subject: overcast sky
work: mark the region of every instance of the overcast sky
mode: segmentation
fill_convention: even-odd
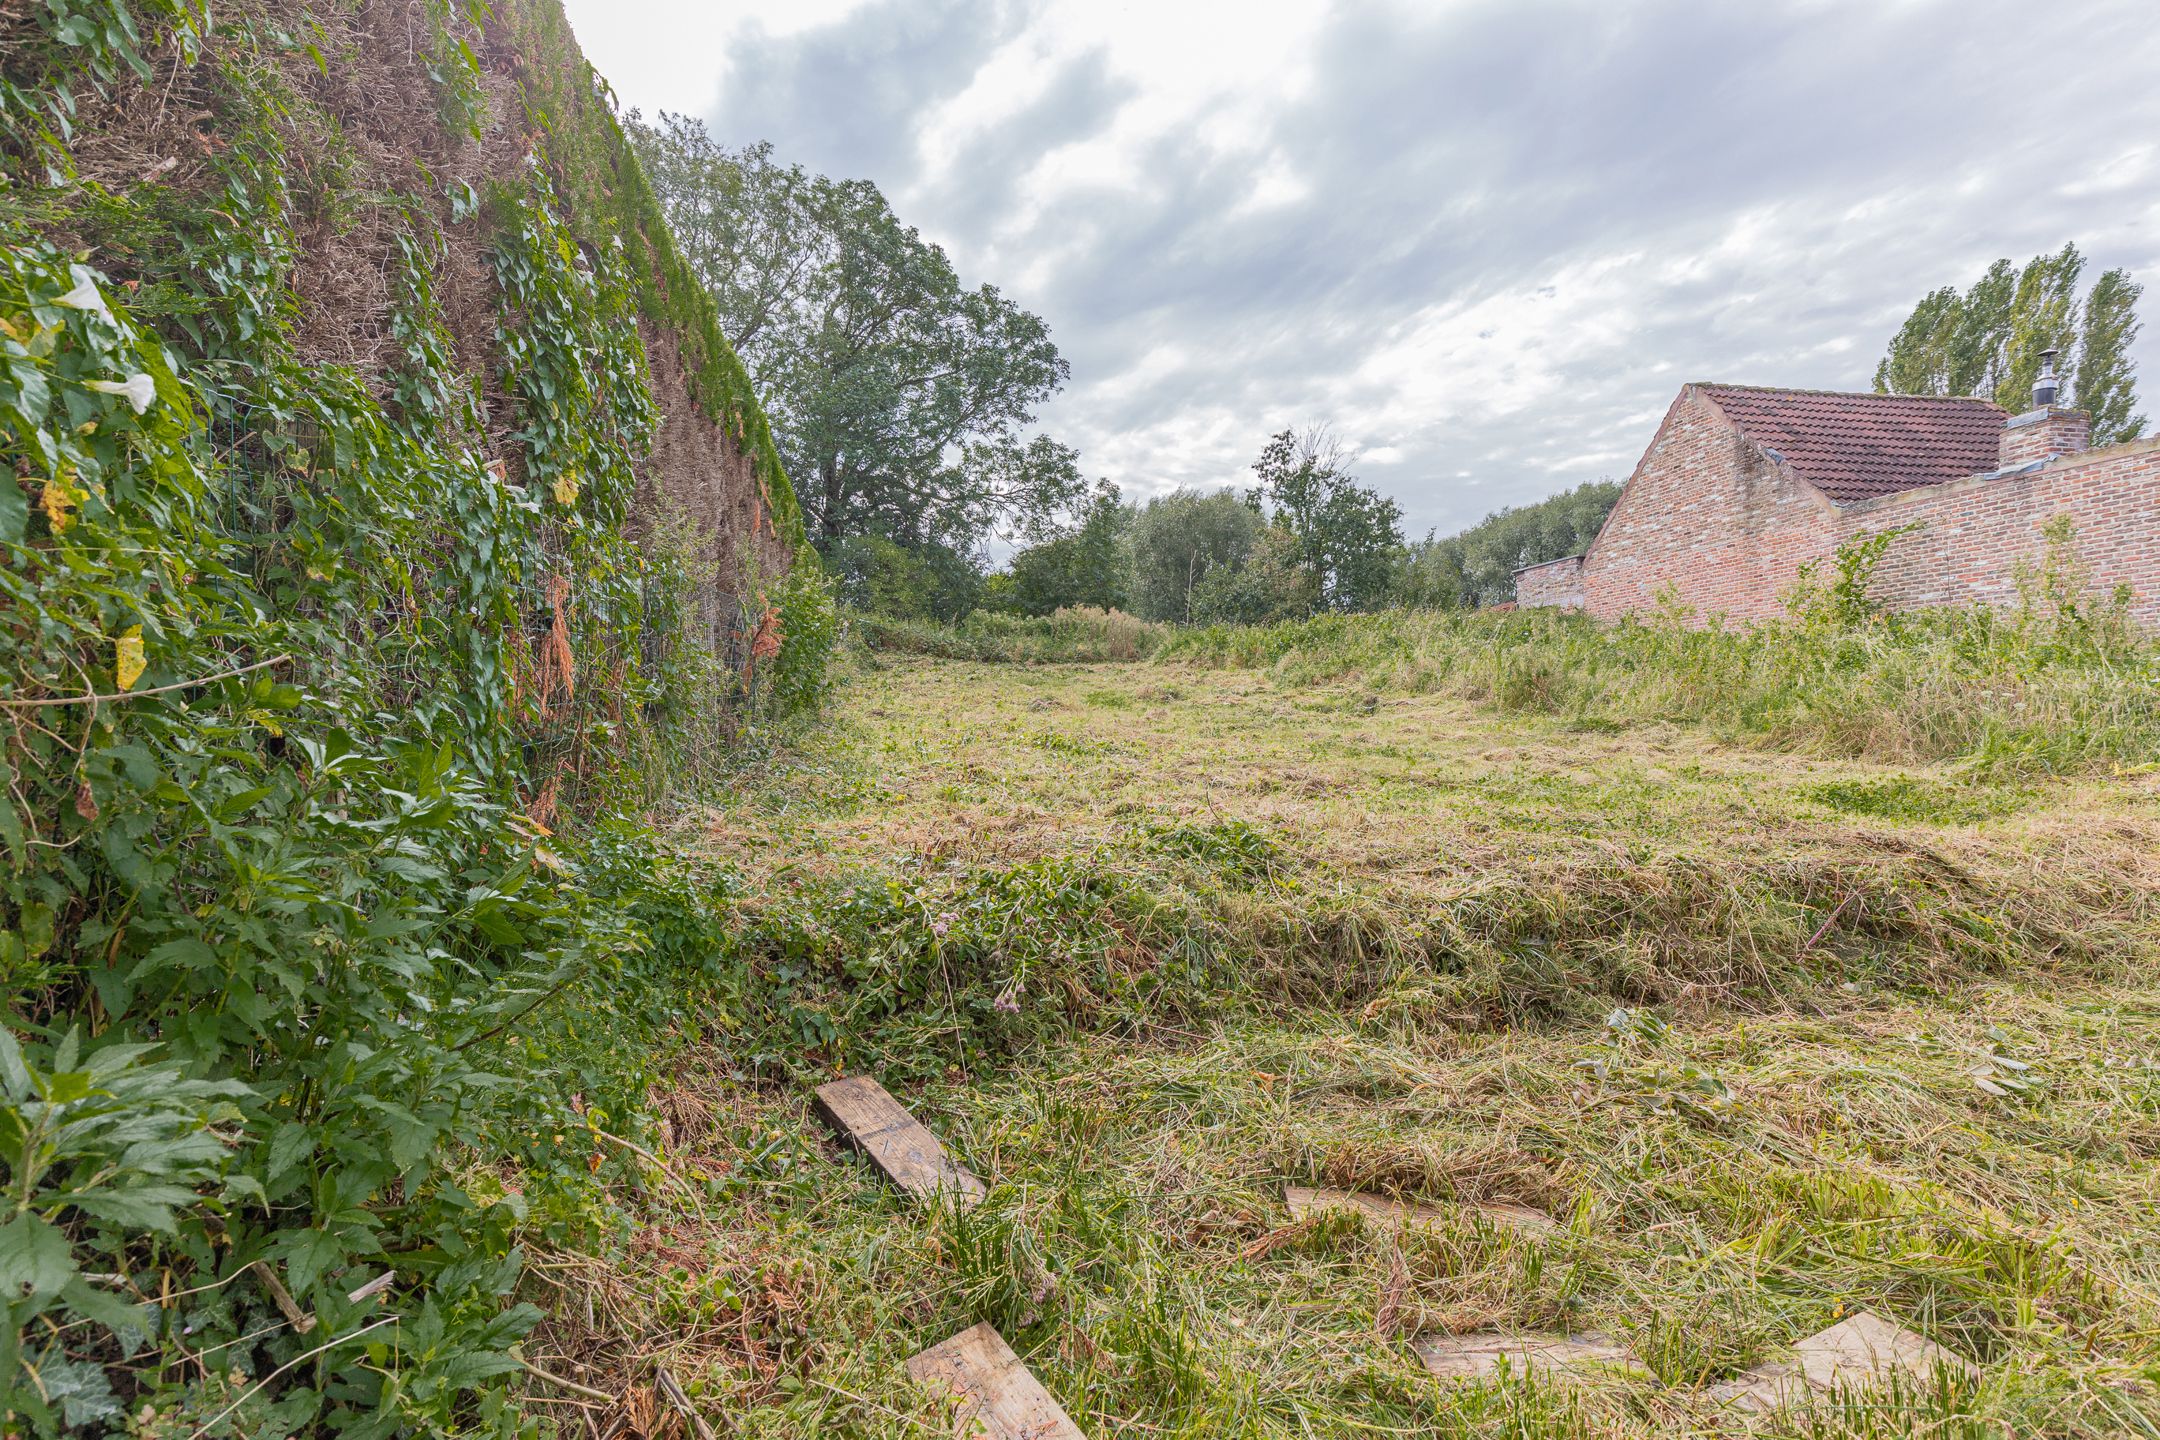
[[[966,283],[990,281],[1046,318],[1074,374],[1041,423],[1132,496],[1240,482],[1271,431],[1323,418],[1363,452],[1363,478],[1401,501],[1410,533],[1456,530],[1493,509],[1630,469],[1679,384],[1694,379],[1864,390],[1888,334],[1927,288],[1974,279],[1990,260],[2078,243],[2097,269],[2124,264],[2153,289],[2144,311],[2160,318],[2160,32],[2149,0],[2086,4],[1976,0],[1715,0],[1189,3],[1185,0],[567,0],[582,45],[626,105],[703,116],[723,144],[771,140],[784,159],[881,185],[901,218],[947,249]],[[2160,411],[2160,324],[2139,345],[2152,412]]]

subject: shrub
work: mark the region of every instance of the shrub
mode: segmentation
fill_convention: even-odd
[[[1297,539],[1286,529],[1271,527],[1264,531],[1244,564],[1215,566],[1192,588],[1190,617],[1197,623],[1265,624],[1310,616],[1321,607],[1320,587],[1311,572],[1302,566]]]
[[[1830,562],[1835,574],[1826,577],[1820,560],[1810,559],[1799,567],[1795,587],[1784,597],[1788,613],[1801,624],[1832,631],[1864,625],[1885,614],[1868,593],[1876,571],[1898,539],[1924,528],[1918,522],[1858,536],[1836,548]]]
[[[1045,617],[1028,618],[980,611],[955,626],[923,625],[882,616],[856,615],[851,622],[863,645],[872,652],[911,653],[985,662],[1044,663],[1137,660],[1154,653],[1170,633],[1170,628],[1116,611],[1070,606]]]
[[[1116,610],[1130,607],[1130,566],[1124,543],[1137,511],[1122,504],[1115,486],[1102,485],[1070,531],[1016,552],[1007,571],[988,578],[984,596],[984,606],[1030,616],[1043,616],[1074,605]]]
[[[833,581],[824,572],[814,551],[806,544],[798,550],[795,564],[770,596],[779,627],[780,647],[773,665],[769,703],[772,713],[784,717],[816,712],[825,703],[836,680],[832,660],[839,642],[841,626]]]
[[[874,535],[847,537],[825,542],[824,564],[835,580],[837,599],[849,608],[898,620],[954,623],[968,616],[982,600],[984,578],[972,558],[945,546],[934,544],[911,545]]]

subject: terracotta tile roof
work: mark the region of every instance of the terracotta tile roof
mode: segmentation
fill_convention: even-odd
[[[1698,387],[1748,439],[1779,454],[1798,475],[1840,506],[1996,469],[2005,411],[1980,399],[1792,390],[1702,383]]]

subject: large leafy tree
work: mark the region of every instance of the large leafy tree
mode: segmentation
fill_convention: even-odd
[[[2138,436],[2145,420],[2136,411],[2134,364],[2128,350],[2140,327],[2134,309],[2142,289],[2121,268],[2104,272],[2081,298],[2079,288],[2086,262],[2074,244],[2034,258],[2021,267],[2000,259],[1964,294],[1949,286],[1925,296],[1893,337],[1874,375],[1875,389],[1891,394],[1984,394],[2012,411],[2027,407],[2045,349],[2059,351],[2058,370],[2072,402],[2092,412],[2094,443],[2107,445]]]
[[[1323,424],[1297,431],[1285,430],[1272,437],[1253,468],[1259,483],[1254,492],[1254,501],[1271,507],[1273,522],[1289,532],[1297,543],[1297,556],[1321,605],[1338,610],[1372,609],[1387,603],[1401,556],[1400,509],[1396,502],[1360,484],[1349,470],[1353,458]]]
[[[1044,435],[1027,435],[1037,404],[1060,388],[1070,373],[1042,321],[989,286],[964,287],[942,249],[899,221],[874,183],[828,179],[776,161],[768,144],[733,151],[717,144],[696,119],[664,114],[657,125],[631,124],[643,161],[684,256],[714,298],[723,329],[753,374],[814,538],[825,551],[849,535],[969,549],[997,527],[1035,534],[1085,493],[1073,451]]]
[[[1087,605],[1108,609],[1130,607],[1130,569],[1124,546],[1137,511],[1121,501],[1118,487],[1103,480],[1074,523],[1054,535],[1015,554],[1002,581],[1000,600],[1003,607],[1026,615],[1047,615],[1063,607]]]
[[[1127,545],[1131,568],[1130,592],[1136,613],[1151,620],[1184,621],[1195,617],[1194,596],[1213,571],[1242,567],[1259,542],[1267,524],[1257,509],[1227,490],[1205,494],[1182,489],[1152,500],[1135,515]]]

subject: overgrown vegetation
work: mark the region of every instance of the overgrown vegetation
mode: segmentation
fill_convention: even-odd
[[[2137,1434],[2156,1423],[2142,1116],[2153,1027],[2152,797],[2111,779],[2017,792],[1943,767],[1897,771],[1737,750],[1672,726],[1616,735],[1538,712],[1496,716],[1440,693],[1380,699],[1359,685],[1280,686],[1248,670],[1159,663],[1032,669],[915,659],[859,678],[832,726],[677,831],[744,904],[729,941],[754,962],[707,1044],[690,1044],[665,1096],[670,1180],[647,1168],[643,1229],[603,1259],[547,1255],[568,1298],[535,1342],[541,1361],[611,1391],[658,1355],[711,1417],[771,1436],[918,1434],[939,1412],[901,1373],[904,1356],[980,1318],[995,1322],[1090,1433],[1190,1436],[1744,1434],[1702,1391],[1858,1307],[1920,1329],[1984,1367],[1976,1385],[1865,1396],[1755,1423],[1768,1436]],[[874,1070],[994,1186],[980,1211],[920,1215],[821,1134],[803,1088],[841,1068]],[[1423,1375],[1408,1337],[1489,1327],[1609,1330],[1645,1360],[1647,1375],[1454,1387]],[[1288,1215],[1281,1187],[1315,1182],[1445,1204],[1505,1200],[1552,1216],[1554,1235],[1519,1233],[1469,1214],[1423,1232]],[[1958,819],[1829,805],[1825,798],[1923,794],[1976,809]]]
[[[1661,721],[1702,725],[1729,738],[1801,752],[1899,761],[1953,759],[1985,772],[2063,772],[2091,766],[2146,768],[2160,758],[2160,643],[2074,605],[2066,620],[2033,612],[1934,612],[1888,617],[1855,628],[1780,621],[1737,629],[1693,626],[1677,613],[1603,627],[1573,615],[1534,611],[1495,615],[1425,612],[1327,618],[1265,629],[1205,628],[1177,632],[1155,651],[1163,659],[1261,669],[1292,687],[1353,681],[1386,693],[1444,693],[1492,705],[1503,712],[1551,715],[1588,728]]]
[[[683,901],[634,825],[598,822],[695,781],[709,729],[817,702],[837,622],[817,573],[751,577],[744,663],[704,649],[692,620],[720,579],[631,534],[657,422],[644,326],[667,328],[705,413],[745,450],[772,525],[800,529],[742,372],[668,253],[664,227],[558,13],[544,3],[427,12],[419,55],[388,56],[348,13],[41,10],[10,25],[0,234],[0,675],[1,964],[10,998],[1,1043],[0,1374],[9,1433],[169,1436],[535,1432],[512,1399],[516,1343],[541,1313],[522,1299],[519,1230],[564,1241],[601,1232],[618,1159],[565,1150],[566,1129],[636,1122],[648,1053],[712,949],[668,928]],[[421,111],[459,172],[443,176],[380,144],[381,115],[338,112],[310,88],[330,75],[364,74]],[[381,348],[366,365],[324,359],[324,328],[375,323],[340,311],[318,261],[340,244],[382,269]],[[184,167],[133,161],[130,146],[171,107],[195,137]],[[487,116],[534,143],[495,171],[473,163]],[[520,54],[526,89],[476,59],[491,44]],[[46,111],[35,88],[64,70],[76,88]],[[486,287],[455,315],[442,284]]]
[[[872,652],[1016,663],[1051,663],[1141,659],[1155,652],[1172,633],[1171,628],[1114,611],[1081,606],[1062,609],[1043,617],[1019,617],[984,611],[975,612],[956,625],[925,624],[873,614],[855,614],[849,617],[859,640]]]
[[[2067,522],[2055,524],[2040,558],[2020,571],[2021,603],[2012,609],[1886,613],[1867,594],[1874,569],[1899,531],[1868,537],[1804,574],[1788,598],[1790,619],[1736,627],[1710,623],[1678,606],[1608,627],[1561,611],[1476,612],[1442,609],[1325,616],[1271,625],[1161,625],[1080,606],[1037,620],[978,613],[956,627],[856,617],[856,635],[871,649],[983,661],[1034,663],[1134,658],[1262,671],[1289,690],[1354,682],[1379,695],[1446,694],[1512,713],[1556,716],[1587,731],[1663,721],[1702,726],[1724,737],[1777,749],[1898,761],[1951,760],[1994,774],[2062,772],[2097,766],[2134,770],[2160,763],[2160,642],[2129,621],[2126,595],[2096,592]]]

